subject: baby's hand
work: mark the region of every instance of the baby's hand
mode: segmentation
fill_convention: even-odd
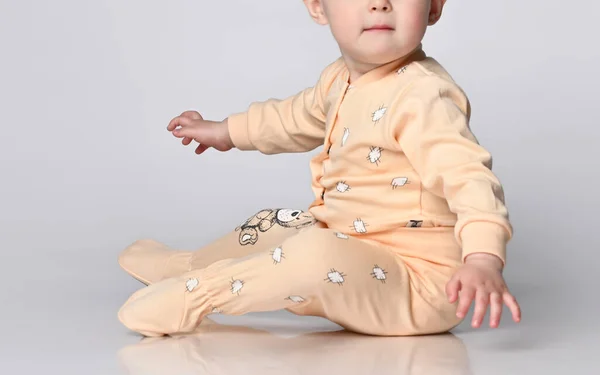
[[[196,154],[201,154],[207,149],[211,147],[221,151],[227,151],[233,148],[234,145],[229,134],[227,120],[219,122],[204,120],[200,114],[196,111],[187,111],[171,120],[166,129],[171,131],[176,138],[183,138],[182,143],[187,146],[194,140],[200,144],[195,150]]]
[[[489,303],[490,305],[490,327],[496,328],[499,324],[502,311],[502,301],[510,308],[514,322],[519,322],[521,318],[520,308],[515,298],[509,292],[502,275],[502,261],[493,255],[489,254],[478,253],[467,256],[464,266],[458,269],[446,286],[446,292],[451,303],[456,302],[460,290],[460,299],[457,311],[458,318],[464,318],[468,312],[471,302],[475,299],[476,304],[472,321],[472,326],[476,328],[480,326],[485,315]]]

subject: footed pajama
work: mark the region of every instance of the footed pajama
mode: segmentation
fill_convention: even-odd
[[[302,224],[295,227],[286,227],[276,222],[265,231],[254,233],[255,243],[245,242],[242,227],[204,248],[193,252],[171,250],[154,241],[138,241],[122,253],[121,263],[127,271],[151,284],[132,295],[119,312],[119,318],[128,328],[148,336],[193,332],[207,315],[216,312],[231,315],[285,309],[299,315],[322,316],[354,332],[384,336],[435,333],[447,331],[459,323],[454,305],[447,302],[445,285],[460,262],[460,250],[453,240],[452,230],[447,228],[404,228],[358,239],[328,228],[322,223],[311,220],[309,214],[296,210],[263,210],[246,223],[267,212],[296,212]]]

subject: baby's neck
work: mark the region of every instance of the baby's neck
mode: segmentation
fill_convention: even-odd
[[[405,55],[382,64],[374,64],[367,62],[363,62],[352,59],[351,57],[343,54],[343,58],[346,64],[349,74],[348,83],[352,84],[356,82],[365,75],[380,70],[393,70],[401,67],[416,59],[422,58],[424,54],[421,43],[416,48],[409,53]]]

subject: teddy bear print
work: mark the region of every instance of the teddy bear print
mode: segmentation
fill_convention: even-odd
[[[254,245],[259,239],[259,232],[265,232],[277,225],[281,227],[299,229],[312,225],[316,223],[316,219],[310,214],[301,210],[287,209],[264,209],[257,213],[235,229],[236,232],[240,230],[239,241],[240,245],[244,246],[249,244]]]

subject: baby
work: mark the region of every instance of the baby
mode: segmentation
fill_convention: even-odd
[[[285,99],[252,103],[246,112],[234,114],[223,121],[205,121],[197,111],[187,111],[172,120],[166,128],[185,145],[198,141],[197,155],[212,147],[222,152],[232,149],[259,151],[264,154],[308,152],[322,145],[324,149],[310,162],[315,199],[306,210],[266,208],[241,223],[234,231],[197,251],[175,250],[153,240],[139,240],[123,251],[118,260],[127,272],[148,286],[134,293],[119,311],[119,319],[126,327],[148,337],[193,332],[207,314],[218,313],[232,315],[284,309],[295,314],[325,317],[350,331],[379,336],[422,335],[449,331],[462,321],[474,301],[473,327],[481,326],[489,304],[491,327],[498,327],[504,302],[509,308],[516,323],[521,319],[520,307],[508,289],[502,275],[506,259],[506,245],[512,236],[502,186],[491,170],[491,156],[478,142],[469,127],[470,105],[466,95],[438,62],[424,53],[421,42],[427,28],[439,20],[446,0],[303,0],[310,15],[318,24],[329,25],[342,55],[325,68],[315,85]]]

